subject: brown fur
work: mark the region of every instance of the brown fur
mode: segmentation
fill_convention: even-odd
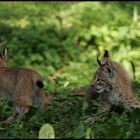
[[[6,65],[6,60],[4,56],[4,54],[0,54],[0,95],[3,97],[7,97],[11,100],[13,101],[13,114],[6,120],[8,121],[12,121],[18,118],[18,119],[22,119],[24,117],[25,113],[27,113],[29,109],[29,106],[32,104],[33,100],[38,100],[39,103],[46,108],[48,104],[48,99],[45,94],[40,87],[37,86],[37,81],[41,81],[41,77],[40,74],[33,70],[28,69],[16,68],[11,68]]]
[[[105,111],[110,109],[112,107],[110,106],[121,104],[124,108],[129,110],[130,111],[134,108],[140,108],[140,102],[134,94],[131,87],[131,82],[129,76],[129,75],[125,69],[119,64],[110,60],[109,58],[109,54],[107,57],[105,54],[101,62],[98,60],[99,65],[100,65],[95,74],[92,82],[92,86],[95,92],[99,93],[100,103],[99,112]],[[106,53],[108,53],[107,51]]]

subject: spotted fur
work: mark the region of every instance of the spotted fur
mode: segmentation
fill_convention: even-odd
[[[140,103],[139,99],[135,96],[132,90],[131,83],[131,81],[127,72],[121,65],[117,63],[110,60],[108,51],[105,51],[103,58],[101,61],[97,58],[97,61],[99,65],[99,67],[95,73],[93,80],[91,85],[92,85],[94,92],[99,94],[100,101],[99,112],[110,110],[113,105],[120,105],[129,111],[132,111],[134,107],[135,108],[140,108]]]

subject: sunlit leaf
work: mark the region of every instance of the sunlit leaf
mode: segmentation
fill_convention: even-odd
[[[92,133],[94,133],[92,129],[89,127],[86,129],[86,139],[94,139],[94,134]]]
[[[50,124],[46,123],[48,124],[43,125],[39,131],[39,139],[54,139],[55,138],[55,134],[54,129],[51,124]]]

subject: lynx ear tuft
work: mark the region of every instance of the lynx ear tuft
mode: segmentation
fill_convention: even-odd
[[[109,54],[108,50],[105,50],[104,52],[103,61],[102,59],[102,64],[108,64],[109,62]]]
[[[108,50],[105,50],[104,53],[104,57],[109,57],[109,53]]]
[[[97,61],[100,67],[101,66],[102,66],[101,62],[100,61],[97,56]]]

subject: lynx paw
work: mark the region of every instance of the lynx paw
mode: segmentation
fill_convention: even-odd
[[[90,117],[84,121],[85,124],[90,125],[91,125],[98,121],[100,119],[97,117]]]

